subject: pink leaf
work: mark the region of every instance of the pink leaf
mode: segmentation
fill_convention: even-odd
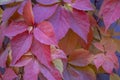
[[[19,59],[15,65],[12,66],[17,67],[22,67],[26,65],[33,60],[30,56],[25,56],[25,55],[21,57],[20,60]]]
[[[16,78],[17,76],[13,70],[9,68],[7,68],[3,76],[3,80],[12,80]]]
[[[111,61],[110,59],[106,57],[104,62],[102,66],[104,70],[108,73],[112,73],[114,66],[113,61],[112,63],[112,59]]]
[[[71,2],[70,3],[73,8],[81,10],[93,10],[92,4],[91,4],[90,0],[71,0]]]
[[[12,64],[14,65],[17,61],[18,60],[20,59],[22,55],[26,53],[30,48],[32,43],[32,35],[30,35],[26,32],[23,33],[18,35],[13,38],[11,42],[12,54]]]
[[[24,67],[24,72],[25,70],[24,77],[23,75],[24,80],[38,80],[38,75],[40,71],[39,68],[39,64],[36,60],[32,60],[31,62]]]
[[[34,23],[34,18],[32,9],[32,5],[31,0],[28,0],[24,7],[23,11],[23,15],[26,23],[29,25],[33,25]]]
[[[103,18],[105,24],[106,30],[110,27],[111,24],[120,18],[120,14],[119,16],[120,10],[119,11],[120,7],[120,1],[118,0],[104,0],[104,1],[101,7],[99,14],[104,17]]]
[[[15,12],[18,8],[20,6],[13,6],[15,7],[8,8],[7,7],[3,13],[2,18],[2,20],[3,22],[7,22],[9,19]]]
[[[6,67],[6,63],[8,55],[9,50],[8,49],[7,47],[6,49],[2,54],[1,52],[0,59],[0,67],[5,68]]]
[[[4,31],[3,33],[4,29],[4,26],[0,26],[0,48],[2,45],[2,43],[4,39]]]
[[[39,23],[37,27],[36,29],[35,27],[33,34],[34,32],[34,36],[39,42],[49,45],[57,45],[57,42],[55,34],[52,26],[49,22],[45,21],[40,23]]]
[[[43,65],[38,62],[37,60],[33,59],[30,63],[25,66],[24,71],[25,69],[24,78],[26,80],[38,80],[38,76],[40,72],[42,74],[42,78],[46,80],[46,79],[49,80],[62,80],[60,75],[58,71],[57,70],[53,68],[54,69],[50,70]],[[40,76],[40,78],[41,78],[41,77]]]
[[[61,76],[57,69],[53,69],[52,71],[48,69],[42,65],[40,63],[40,72],[44,75],[42,76],[46,77],[47,80],[62,80]]]
[[[27,25],[23,22],[13,22],[8,26],[10,27],[7,27],[4,31],[4,35],[8,37],[12,37],[24,32],[27,30]]]
[[[66,59],[66,55],[65,54],[61,49],[57,49],[54,47],[52,47],[51,52],[52,53],[51,56],[52,56],[52,60],[59,59]]]
[[[48,6],[35,5],[33,8],[34,16],[35,22],[38,23],[51,17],[54,13],[55,12],[58,5]]]
[[[50,18],[50,22],[51,22],[53,26],[58,40],[62,39],[65,35],[70,27],[68,22],[69,18],[68,19],[69,15],[68,17],[69,14],[70,13],[63,8],[62,7],[58,7],[55,14]]]
[[[110,59],[111,59],[114,64],[114,68],[117,69],[119,68],[119,64],[117,56],[116,57],[115,53],[108,53],[110,52],[106,53],[106,56]]]
[[[84,12],[79,10],[73,9],[73,11],[71,15],[69,16],[70,26],[72,30],[76,33],[84,40],[85,40],[86,43],[87,41],[87,37],[89,30],[90,26],[89,19],[88,15]]]
[[[99,54],[95,55],[94,60],[95,61],[93,61],[97,69],[101,66],[103,65],[105,59],[105,55],[101,53],[102,54]]]
[[[104,48],[102,44],[100,43],[94,43],[94,46],[98,49],[102,51],[104,51]]]
[[[42,4],[46,4],[47,5],[52,4],[58,2],[58,0],[35,0],[38,2]]]
[[[50,47],[51,46],[45,45],[43,44],[34,39],[33,42],[31,49],[31,51],[37,58],[41,63],[50,68],[50,64],[52,60],[51,58]]]

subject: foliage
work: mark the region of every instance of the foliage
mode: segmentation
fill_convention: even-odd
[[[120,45],[120,14],[119,16],[120,10],[120,0],[0,0],[0,80],[120,80],[120,68],[119,64],[120,62],[119,58],[120,48],[119,43]]]

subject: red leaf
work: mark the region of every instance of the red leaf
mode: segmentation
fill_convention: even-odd
[[[25,3],[27,4],[25,5],[23,10],[23,14],[25,21],[28,25],[33,25],[34,23],[34,17],[32,9],[32,5],[31,0],[29,0]]]
[[[9,68],[7,68],[3,76],[3,80],[12,80],[16,78],[17,76],[13,70]]]
[[[45,21],[43,22],[42,22],[38,24],[37,28],[35,28],[33,34],[34,32],[34,36],[39,42],[49,45],[57,45],[56,37],[52,26],[49,22]]]
[[[24,7],[26,4],[28,0],[23,0],[23,1],[20,5],[19,10],[18,8],[18,13],[21,15],[23,15],[23,11]]]
[[[30,48],[32,43],[32,35],[30,35],[26,32],[23,33],[18,35],[14,37],[11,41],[12,55],[12,64],[14,65],[17,61],[18,60],[20,59],[22,55],[26,53]]]
[[[69,15],[68,17],[69,13],[69,12],[60,6],[61,7],[58,7],[54,15],[50,18],[50,22],[51,22],[54,28],[56,34],[57,40],[59,40],[63,38],[67,32],[70,27],[69,23],[68,22],[69,17],[68,19]]]
[[[104,0],[104,1],[101,7],[99,14],[104,17],[103,18],[105,24],[106,30],[110,27],[110,25],[118,19],[120,18],[120,14],[119,16],[120,10],[119,11],[120,7],[120,1],[118,0]]]
[[[84,49],[77,49],[74,51],[69,55],[68,62],[73,65],[78,66],[85,66],[89,64],[92,60],[92,55],[89,53],[90,52]]]
[[[59,41],[59,45],[60,49],[64,51],[66,55],[69,55],[73,50],[74,52],[74,50],[76,47],[78,43],[79,37],[80,36],[78,36],[71,30],[69,30],[65,37],[61,40]],[[74,38],[73,39],[73,37],[74,37]]]
[[[89,20],[89,19],[88,15],[84,12],[79,10],[73,9],[73,11],[69,18],[70,24],[71,29],[76,33],[84,40],[85,40],[86,43],[87,41],[87,37],[89,30],[90,25]]]
[[[47,6],[35,5],[33,8],[34,16],[35,22],[38,23],[43,21],[49,18],[55,13],[56,9],[58,6],[59,5]],[[45,1],[46,1],[47,0],[45,0]]]
[[[92,29],[90,29],[88,34],[87,37],[87,42],[88,40],[87,44],[83,39],[80,38],[78,41],[80,42],[80,46],[84,47],[83,48],[88,50],[90,47],[92,43],[93,39],[93,33]]]
[[[46,66],[46,67],[51,68],[50,66],[52,59],[51,59],[50,46],[42,44],[36,40],[34,38],[33,43],[31,49],[31,51],[37,58],[40,62]]]
[[[40,67],[39,68],[39,64],[36,60],[32,60],[31,62],[24,67],[24,72],[25,72],[23,77],[24,79],[25,80],[38,80],[38,75],[40,71],[39,69]]]
[[[10,27],[7,27],[4,31],[4,35],[6,35],[6,36],[11,38],[12,37],[17,35],[26,31],[28,26],[23,22],[13,22],[8,26]]]

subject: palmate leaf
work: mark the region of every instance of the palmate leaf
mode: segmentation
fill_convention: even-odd
[[[115,55],[116,49],[115,45],[112,40],[113,39],[109,39],[105,38],[106,39],[101,39],[103,40],[99,43],[96,43],[94,44],[96,48],[97,48],[102,51],[102,52],[96,55],[95,55],[94,59],[94,63],[97,68],[97,69],[101,66],[102,66],[104,70],[108,73],[112,73],[112,72],[114,68],[117,69],[118,69],[119,66],[117,56]]]
[[[120,10],[119,11],[120,6],[119,3],[120,5],[120,1],[118,0],[104,0],[104,1],[101,7],[99,14],[100,15],[102,16],[105,24],[106,30],[110,27],[111,24],[120,18],[120,14],[119,16]]]
[[[75,33],[76,33],[84,40],[87,42],[87,37],[89,30],[90,25],[89,21],[89,17],[88,16],[84,11],[80,11],[75,9],[74,8],[72,12],[73,13],[69,12],[63,8],[60,7],[56,10],[59,12],[55,12],[57,13],[50,18],[50,22],[52,23],[55,30],[56,36],[57,34],[57,39],[59,40],[63,37],[64,37],[70,27]],[[62,34],[59,34],[60,33]]]
[[[23,14],[25,21],[28,25],[29,27],[30,25],[33,29],[32,28],[33,32],[34,38],[40,42],[41,43],[49,45],[57,45],[56,36],[54,32],[54,30],[50,22],[46,21],[40,22],[37,24],[34,22],[34,18],[32,9],[32,5],[30,0],[28,0],[28,1],[25,6],[24,9]]]
[[[59,6],[56,11],[54,15],[53,13],[53,16],[50,17],[49,21],[52,23],[55,30],[56,36],[57,34],[57,39],[59,40],[64,37],[70,27],[74,32],[75,32],[87,42],[87,35],[89,31],[89,25],[90,27],[89,20],[87,15],[84,11],[80,11],[76,9],[73,9],[72,13],[64,8],[60,6]],[[84,3],[84,1],[82,2],[82,1],[80,2],[81,4]],[[83,9],[81,8],[81,10],[85,10]],[[86,0],[85,4],[87,2]],[[40,2],[42,2],[41,0]],[[88,2],[89,4],[89,1]],[[59,34],[60,33],[62,34]]]
[[[103,52],[100,56],[100,54],[96,55],[95,60],[94,58],[94,63],[97,68],[100,68],[98,67],[102,66],[104,70],[108,73],[112,73],[113,69],[117,67],[116,66],[114,62],[108,57],[104,55],[102,57]]]

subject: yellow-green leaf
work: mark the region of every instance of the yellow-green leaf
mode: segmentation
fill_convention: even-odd
[[[54,60],[53,61],[53,62],[55,66],[60,72],[62,75],[63,69],[63,64],[61,59],[56,59]]]
[[[110,76],[110,80],[120,80],[120,77],[116,74],[111,74]]]

